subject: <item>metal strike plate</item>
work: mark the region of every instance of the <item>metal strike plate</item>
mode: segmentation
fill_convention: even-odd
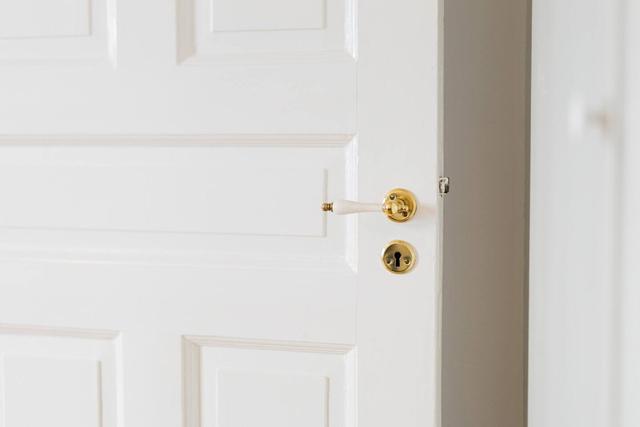
[[[382,261],[386,269],[395,274],[404,274],[409,272],[414,267],[416,260],[416,256],[415,249],[407,242],[399,240],[395,240],[388,244],[382,254]]]

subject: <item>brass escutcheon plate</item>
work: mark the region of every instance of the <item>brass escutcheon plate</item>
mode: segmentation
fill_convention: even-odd
[[[408,221],[413,218],[417,210],[417,202],[415,196],[408,190],[400,188],[396,188],[388,192],[385,197],[383,203],[383,211],[390,221],[402,223]]]
[[[387,245],[382,254],[382,262],[387,270],[395,274],[405,274],[412,270],[416,262],[416,252],[412,245],[402,240],[394,240]]]

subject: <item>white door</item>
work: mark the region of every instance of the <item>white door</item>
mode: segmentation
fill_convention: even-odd
[[[439,291],[437,276],[437,136],[438,12],[436,0],[269,0],[2,0],[0,7],[0,427],[258,427],[433,426],[437,424]],[[403,224],[389,222],[382,213],[344,216],[322,213],[320,203],[341,198],[377,203],[394,186],[413,190],[420,202],[417,217]],[[379,257],[387,242],[402,238],[415,246],[419,262],[408,275],[387,273]]]

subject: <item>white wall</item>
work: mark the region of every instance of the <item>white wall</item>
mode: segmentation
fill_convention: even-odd
[[[621,11],[625,19],[623,70],[622,79],[624,83],[621,92],[624,108],[623,117],[621,181],[620,187],[622,211],[621,223],[622,227],[621,240],[622,251],[621,284],[618,299],[621,309],[619,313],[620,341],[618,352],[620,356],[620,369],[617,374],[620,381],[621,427],[635,427],[640,425],[640,1],[628,0]]]
[[[640,319],[639,241],[640,197],[639,99],[640,53],[640,4],[633,0],[537,0],[533,2],[532,80],[530,324],[529,425],[535,427],[633,427],[640,425],[639,361]]]

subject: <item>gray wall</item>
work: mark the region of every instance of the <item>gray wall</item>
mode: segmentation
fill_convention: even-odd
[[[444,0],[442,95],[443,109],[442,146],[443,174],[451,178],[451,191],[443,201],[443,286],[442,427],[520,427],[526,425],[527,284],[529,108],[530,0]]]

